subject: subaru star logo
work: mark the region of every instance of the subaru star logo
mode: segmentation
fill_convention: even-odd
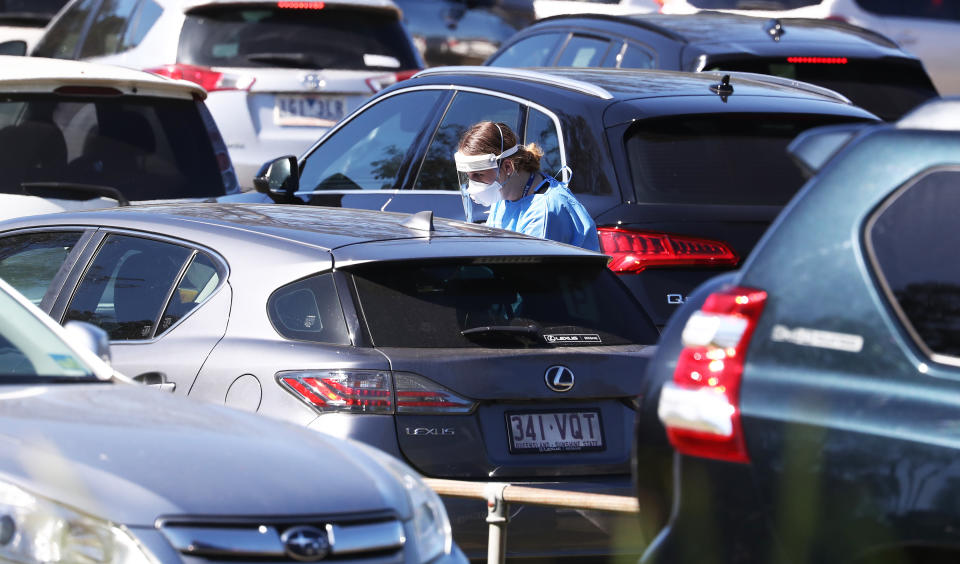
[[[574,386],[575,380],[573,372],[565,366],[557,365],[547,369],[545,375],[545,381],[548,388],[556,392],[567,392]]]
[[[309,562],[322,560],[329,554],[330,546],[326,531],[310,526],[298,526],[285,530],[280,539],[284,546],[286,554],[291,558],[298,561]]]
[[[302,83],[306,87],[313,90],[318,90],[324,88],[326,85],[325,80],[321,79],[320,75],[314,74],[308,74],[303,77]]]

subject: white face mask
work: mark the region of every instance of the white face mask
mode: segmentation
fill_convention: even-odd
[[[475,203],[482,206],[489,207],[502,199],[501,189],[502,185],[498,180],[488,184],[472,180],[469,180],[467,190],[470,197]]]

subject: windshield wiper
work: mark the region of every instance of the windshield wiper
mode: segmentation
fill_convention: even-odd
[[[506,325],[480,326],[462,330],[461,335],[468,338],[486,337],[491,338],[509,338],[521,341],[521,342],[544,343],[541,330],[536,324],[529,324],[527,325]]]
[[[116,200],[119,206],[128,206],[131,202],[118,190],[110,186],[51,181],[49,182],[23,182],[21,185],[25,194],[41,197],[76,200],[89,199],[94,196],[100,196]]]
[[[282,53],[262,52],[244,55],[246,60],[254,62],[271,63],[283,66],[298,68],[313,68],[318,66],[313,58],[308,55],[301,53]]]

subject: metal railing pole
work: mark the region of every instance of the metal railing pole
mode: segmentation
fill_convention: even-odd
[[[509,507],[503,496],[504,491],[508,484],[504,483],[487,483],[484,489],[484,493],[487,500],[488,513],[486,521],[489,525],[488,536],[488,553],[487,560],[488,564],[505,564],[507,526],[509,519]]]

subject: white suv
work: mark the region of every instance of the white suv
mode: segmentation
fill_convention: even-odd
[[[810,17],[842,20],[886,35],[895,41],[905,50],[920,58],[940,94],[945,96],[960,94],[960,67],[956,61],[956,54],[960,49],[960,0],[663,0],[661,12],[678,14],[695,12],[699,10],[717,10],[757,16],[782,17]]]
[[[262,163],[281,154],[299,154],[314,143],[330,126],[362,104],[370,95],[424,67],[419,53],[401,21],[400,11],[391,0],[262,1],[240,0],[72,0],[52,23],[31,55],[57,58],[88,59],[145,70],[198,83],[210,93],[207,103],[224,137],[243,187],[252,187],[252,179]]]

